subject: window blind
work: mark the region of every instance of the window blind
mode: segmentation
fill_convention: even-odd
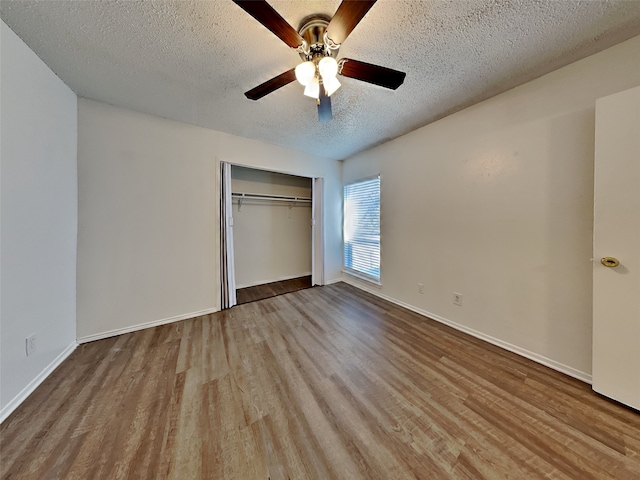
[[[350,270],[378,281],[380,280],[380,176],[375,178],[350,184],[344,187],[344,264],[346,271]]]

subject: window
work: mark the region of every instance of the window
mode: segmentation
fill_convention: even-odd
[[[344,189],[344,261],[345,271],[375,282],[379,284],[380,278],[380,175],[374,178],[346,185]]]

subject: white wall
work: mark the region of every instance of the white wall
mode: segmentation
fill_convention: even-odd
[[[345,161],[342,174],[345,182],[381,173],[381,209],[382,286],[377,292],[464,328],[587,381],[591,374],[591,311],[594,136],[594,111],[596,99],[640,84],[640,36],[629,40]],[[452,305],[452,292],[463,293],[463,307]],[[425,294],[417,293],[417,283],[425,284]]]
[[[77,332],[79,340],[84,341],[220,309],[218,197],[219,160],[297,175],[325,177],[328,202],[325,268],[329,279],[339,278],[341,265],[341,240],[340,163],[313,157],[303,153],[194,126],[172,121],[85,99],[79,99],[78,159],[79,203]]]
[[[244,200],[240,209],[238,200],[233,201],[233,227],[235,258],[235,272],[236,288],[241,288],[309,275],[312,268],[312,248],[311,203],[290,203],[279,201]],[[311,179],[261,170],[235,166],[232,169],[232,192],[239,192],[312,198]]]
[[[0,362],[0,417],[4,419],[75,346],[76,290],[77,178],[76,158],[77,136],[77,101],[74,93],[2,22],[1,27],[1,225]],[[36,352],[27,358],[25,350],[25,338],[36,333]]]

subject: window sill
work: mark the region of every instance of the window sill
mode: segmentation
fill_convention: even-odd
[[[379,287],[382,285],[379,279],[377,279],[374,277],[369,276],[355,271],[343,269],[342,272],[343,273],[356,278],[360,280],[362,280]]]

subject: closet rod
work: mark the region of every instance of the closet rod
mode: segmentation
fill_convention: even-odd
[[[280,195],[260,194],[250,193],[232,192],[232,197],[237,198],[243,200],[264,200],[275,201],[298,202],[310,202],[313,200],[308,197],[284,196]]]

